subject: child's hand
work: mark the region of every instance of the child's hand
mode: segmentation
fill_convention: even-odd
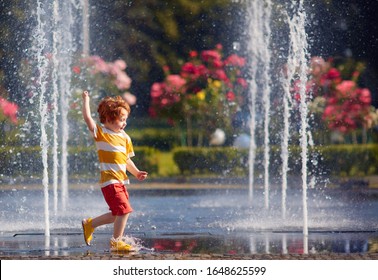
[[[148,173],[144,171],[139,171],[136,177],[137,177],[138,180],[141,181],[145,180],[147,177]]]
[[[89,92],[87,91],[83,91],[82,96],[83,100],[84,99],[89,97]]]

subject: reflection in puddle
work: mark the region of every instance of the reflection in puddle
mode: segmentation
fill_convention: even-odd
[[[213,235],[209,234],[203,235],[190,234],[186,235],[178,234],[151,236],[126,237],[128,243],[133,244],[137,249],[136,254],[158,253],[163,254],[169,253],[192,254],[220,254],[225,255],[262,254],[305,254],[307,241],[309,254],[342,253],[378,253],[378,232],[360,233],[310,233],[308,239],[299,233],[263,233],[236,235]],[[85,245],[81,234],[77,233],[57,234],[52,233],[51,237],[46,237],[42,234],[38,235],[31,235],[27,234],[1,238],[0,255],[33,255],[56,256],[75,256],[89,253],[104,254],[109,254],[109,247],[108,233],[98,234],[90,247]]]

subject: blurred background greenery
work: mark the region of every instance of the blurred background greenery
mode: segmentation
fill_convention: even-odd
[[[134,111],[141,116],[146,116],[150,99],[150,88],[153,82],[164,79],[163,66],[169,65],[173,72],[177,71],[190,50],[212,49],[218,43],[223,45],[225,54],[232,52],[236,41],[240,43],[239,55],[246,56],[246,47],[243,43],[247,34],[245,26],[246,12],[246,1],[224,0],[198,1],[190,0],[148,0],[144,1],[104,0],[89,0],[90,8],[90,53],[102,56],[107,61],[113,61],[120,58],[128,63],[127,71],[133,82],[130,90],[138,97],[138,103]],[[310,43],[310,52],[313,56],[332,57],[350,56],[357,60],[365,62],[367,67],[362,78],[363,84],[373,92],[373,105],[378,106],[377,87],[378,56],[377,51],[378,26],[374,23],[378,5],[376,0],[359,1],[355,0],[322,0],[320,1],[306,1],[306,10],[311,28],[308,32]],[[20,64],[30,51],[31,35],[35,23],[34,12],[36,4],[33,0],[2,0],[0,4],[0,96],[7,95],[10,100],[17,101],[26,91],[26,84],[19,79]],[[291,1],[272,1],[276,3]]]
[[[105,0],[90,1],[90,54],[100,56],[106,61],[124,60],[127,64],[126,72],[133,81],[129,90],[138,100],[132,107],[132,115],[127,129],[136,147],[140,147],[141,160],[149,166],[152,173],[158,176],[173,176],[186,174],[190,171],[188,156],[194,152],[181,150],[184,142],[182,132],[176,130],[163,119],[150,119],[149,110],[151,101],[150,90],[154,82],[164,80],[164,70],[167,65],[172,73],[177,73],[185,62],[190,52],[212,49],[219,43],[223,46],[222,52],[226,55],[236,53],[243,57],[249,57],[245,42],[248,36],[246,28],[246,1],[224,0],[198,1],[182,0],[149,0],[143,1]],[[306,1],[306,10],[310,27],[308,31],[311,55],[361,63],[365,66],[359,78],[359,86],[370,89],[373,107],[378,108],[378,54],[376,50],[378,46],[378,27],[374,23],[378,6],[377,1],[341,0]],[[19,105],[20,111],[28,109],[24,100],[28,94],[30,81],[25,66],[31,47],[33,29],[35,25],[35,0],[2,0],[0,6],[0,97]],[[19,131],[16,125],[4,117],[4,112],[0,116],[2,174],[13,175],[5,170],[12,166],[8,158],[13,154],[13,162],[18,162],[22,152],[9,152],[24,146],[23,140],[18,137]],[[71,166],[81,166],[94,154],[88,155],[86,149],[92,145],[89,138],[76,137],[69,142],[72,153]],[[362,172],[357,167],[346,167],[349,171],[341,171],[337,174],[376,174],[374,159],[368,167],[361,167]],[[219,159],[230,157],[228,150],[214,160],[206,159],[206,164],[214,168],[205,172],[211,173],[224,168]],[[344,136],[343,142],[336,139],[333,143],[362,143],[363,132],[359,131],[355,134]],[[377,130],[371,129],[367,143],[377,144]],[[273,26],[276,33],[283,32],[282,22],[276,21]],[[360,159],[361,154],[353,154],[350,147],[345,147],[346,154],[352,154],[352,160]],[[325,138],[323,129],[319,129],[314,139]],[[290,1],[273,1],[276,13],[281,4]],[[29,155],[37,151],[36,145],[31,145]],[[79,122],[81,116],[72,114],[71,119]],[[24,163],[33,162],[34,156],[30,156]],[[201,133],[194,128],[192,134],[197,135]],[[35,175],[40,170],[29,169]],[[362,153],[375,148],[367,147]],[[331,141],[318,140],[331,145]],[[226,142],[224,146],[231,146],[232,142]],[[199,155],[209,153],[203,150]],[[237,175],[244,172],[235,171]]]

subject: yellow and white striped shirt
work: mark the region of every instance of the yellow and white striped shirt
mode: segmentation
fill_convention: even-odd
[[[97,124],[93,134],[96,144],[101,171],[100,182],[101,187],[104,187],[110,184],[118,183],[129,184],[129,179],[126,173],[126,166],[127,160],[135,155],[130,137],[123,131],[117,133]]]

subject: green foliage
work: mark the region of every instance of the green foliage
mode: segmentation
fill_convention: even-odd
[[[330,145],[330,146],[310,148],[308,155],[308,161],[307,165],[309,174],[331,176],[362,176],[378,174],[378,145]],[[248,176],[248,149],[240,150],[229,147],[224,148],[178,148],[173,151],[173,157],[182,175],[211,174],[232,174],[232,176]],[[301,149],[297,145],[290,148],[289,163],[289,175],[300,175],[302,163],[301,158]],[[277,147],[272,147],[270,151],[270,173],[274,176],[280,176],[282,162],[280,149]],[[263,162],[264,151],[260,147],[256,152],[256,163],[255,172],[261,175],[264,169]]]
[[[164,162],[169,158],[167,153],[162,154],[156,149],[148,147],[136,147],[135,152],[136,156],[132,159],[140,169],[148,171],[153,176],[172,176],[180,174],[186,176],[204,176],[225,175],[235,177],[248,176],[248,150],[229,147],[205,148],[189,148],[183,147],[172,149],[173,162]],[[362,176],[378,174],[378,145],[332,145],[309,149],[308,166],[309,174],[329,176]],[[5,182],[10,178],[21,176],[26,179],[40,178],[43,170],[40,147],[9,147],[0,149],[0,183]],[[70,147],[68,159],[69,165],[69,177],[98,178],[98,165],[97,154],[94,147]],[[293,145],[290,149],[289,166],[289,175],[301,175],[301,148]],[[281,153],[279,147],[272,147],[270,151],[270,171],[273,176],[281,176]],[[263,150],[259,148],[256,152],[256,165],[255,170],[256,174],[263,174]],[[49,156],[49,169],[52,170],[52,164],[51,156]],[[160,169],[164,165],[165,170],[163,175]],[[51,176],[52,171],[48,171]]]
[[[99,172],[99,167],[97,154],[95,146],[87,147],[78,146],[76,147],[70,147],[68,151],[69,151],[68,159],[67,160],[69,164],[69,170],[68,172],[69,176],[76,175],[89,174],[93,174],[92,177],[97,176],[97,172]]]
[[[378,174],[378,145],[370,144],[368,145],[335,145],[322,147],[320,150],[322,157],[320,164],[328,174],[346,176],[360,176]]]
[[[230,147],[218,148],[181,148],[174,149],[173,153],[174,153],[173,157],[182,175],[209,174],[222,174],[233,173],[233,175],[245,175],[245,171],[248,161],[248,152],[245,150],[240,150]]]
[[[0,183],[5,177],[10,176],[15,177],[20,175],[29,177],[37,174],[41,174],[42,172],[41,147],[31,147],[27,148],[19,147],[0,147]]]
[[[176,130],[172,128],[162,128],[158,129],[148,128],[143,129],[132,129],[128,130],[128,133],[132,139],[133,145],[137,147],[144,146],[152,147],[159,150],[168,151],[175,147],[180,146],[181,142],[180,133]]]
[[[154,148],[148,147],[136,147],[138,148],[134,148],[134,149],[136,156],[132,158],[133,161],[139,169],[144,170],[145,170],[151,175],[157,174],[158,172],[159,155],[159,151]]]
[[[159,150],[164,151],[169,151],[176,147],[185,146],[186,140],[186,133],[183,129],[179,129],[171,127],[149,128],[141,128],[140,130],[138,125],[136,125],[135,128],[127,128],[127,132],[130,136],[133,142],[133,145],[137,147],[141,146],[145,146],[152,147]],[[198,145],[197,139],[198,139],[200,133],[198,129],[193,129],[192,134],[193,138],[193,145]],[[208,145],[207,141],[204,143]]]

